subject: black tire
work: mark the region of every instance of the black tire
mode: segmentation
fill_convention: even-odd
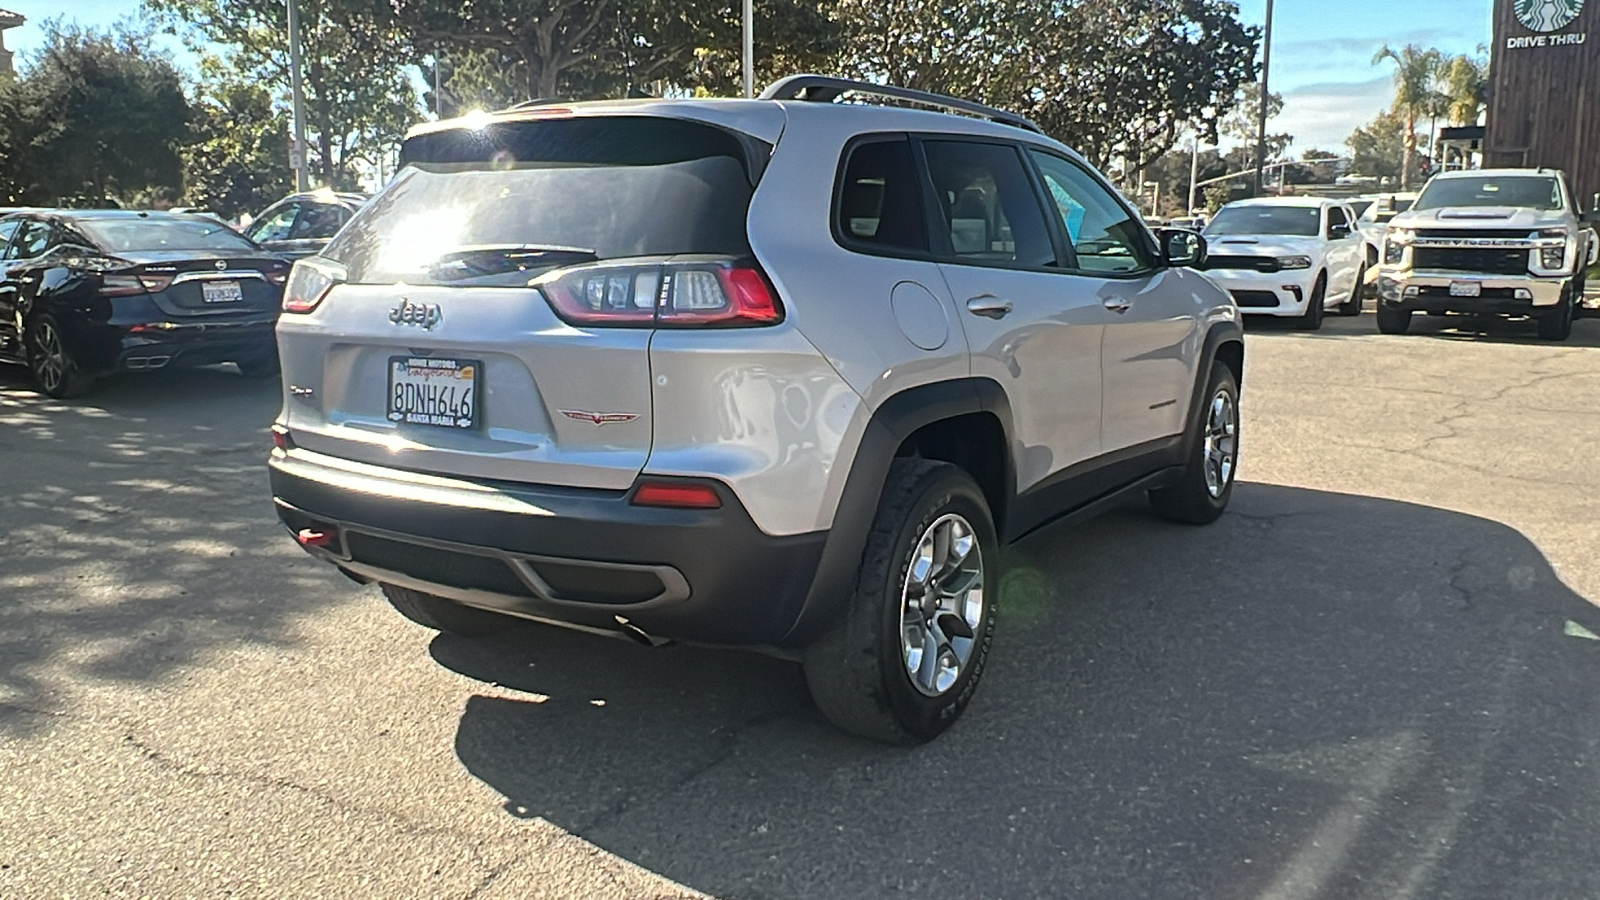
[[[465,606],[442,597],[390,584],[381,584],[382,592],[393,607],[412,622],[437,631],[468,637],[476,637],[503,631],[510,625],[510,617],[487,611]]]
[[[1550,311],[1540,314],[1536,319],[1538,335],[1541,340],[1560,342],[1565,341],[1571,336],[1575,317],[1574,312],[1575,306],[1571,282],[1563,291],[1561,299]]]
[[[85,395],[94,387],[95,379],[81,370],[69,347],[56,320],[48,314],[42,313],[31,318],[25,329],[25,345],[30,371],[39,387],[46,395],[56,399],[69,399]]]
[[[1230,368],[1215,361],[1202,402],[1194,413],[1187,442],[1190,457],[1180,481],[1175,486],[1149,491],[1149,497],[1153,510],[1163,518],[1184,524],[1203,525],[1212,523],[1224,512],[1231,498],[1237,466],[1241,420],[1239,414],[1239,389],[1237,379]],[[1229,465],[1216,473],[1220,490],[1212,490],[1207,471],[1215,464],[1207,438],[1211,429],[1213,406],[1220,395],[1225,395],[1230,406],[1232,423],[1231,442],[1216,449],[1226,452]]]
[[[1377,306],[1376,313],[1377,324],[1380,332],[1384,334],[1401,335],[1406,334],[1410,327],[1413,315],[1412,311],[1394,307],[1380,300]]]
[[[1338,307],[1338,314],[1345,317],[1356,317],[1362,315],[1363,300],[1366,275],[1368,271],[1368,267],[1364,262],[1358,270],[1356,281],[1350,297]]]
[[[253,379],[266,379],[277,377],[281,370],[279,358],[275,351],[267,355],[246,359],[239,360],[235,363],[243,377]]]
[[[1324,321],[1327,289],[1327,279],[1326,272],[1318,275],[1306,312],[1295,320],[1296,326],[1303,330],[1314,331],[1320,330]]]
[[[971,476],[952,464],[918,459],[896,459],[891,466],[850,597],[836,626],[804,652],[804,672],[814,701],[824,717],[841,730],[873,740],[902,745],[929,741],[947,729],[967,706],[980,679],[993,640],[993,586],[998,584],[998,543],[988,503]],[[956,623],[971,632],[967,662],[945,690],[932,697],[918,688],[908,670],[901,641],[902,613],[908,576],[923,537],[951,514],[965,520],[975,537],[981,576],[989,590],[975,626]]]

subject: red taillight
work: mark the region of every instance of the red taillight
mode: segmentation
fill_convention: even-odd
[[[295,263],[288,277],[281,308],[284,312],[301,314],[313,312],[334,286],[344,281],[346,274],[342,266],[330,260],[314,257],[308,257]]]
[[[771,325],[782,321],[783,313],[763,273],[752,264],[723,261],[643,265],[635,264],[605,264],[571,268],[554,273],[536,282],[557,314],[570,324],[607,327],[730,327]]]
[[[173,275],[167,274],[156,275],[146,274],[106,274],[101,277],[101,285],[98,292],[103,296],[129,296],[159,292],[166,289],[173,280]]]
[[[292,439],[288,430],[282,426],[276,425],[272,425],[271,430],[273,445],[275,449],[286,452],[294,448]]]
[[[712,509],[721,507],[721,499],[713,488],[707,485],[683,482],[647,482],[640,483],[635,490],[631,499],[632,505],[643,506],[688,509]]]
[[[332,544],[336,535],[330,531],[324,531],[308,528],[297,531],[295,535],[296,539],[302,546],[315,547],[325,547]]]

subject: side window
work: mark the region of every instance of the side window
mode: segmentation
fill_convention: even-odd
[[[1056,264],[1056,255],[1045,216],[1017,149],[1007,145],[934,140],[924,143],[929,172],[954,256],[964,261],[997,263],[1042,268]]]
[[[1349,221],[1345,213],[1341,207],[1334,206],[1328,208],[1328,226],[1330,235],[1335,227],[1349,226]]]
[[[928,237],[921,189],[908,140],[903,138],[861,144],[853,148],[845,165],[836,213],[838,231],[848,242],[872,248],[922,252],[928,251]]]
[[[51,229],[47,223],[38,221],[29,221],[20,229],[12,251],[7,258],[20,259],[33,259],[43,254],[49,248]]]
[[[299,204],[287,204],[275,211],[269,216],[253,224],[249,230],[248,236],[258,243],[289,240],[299,209]]]
[[[11,258],[11,252],[10,243],[11,239],[23,221],[19,219],[0,221],[0,254],[0,258]]]
[[[1141,224],[1119,203],[1107,189],[1080,167],[1064,158],[1040,151],[1030,151],[1038,167],[1075,252],[1078,270],[1099,275],[1117,275],[1147,271],[1155,266],[1154,253]]]
[[[289,240],[313,239],[331,239],[348,218],[348,214],[344,207],[336,204],[319,203],[304,206],[300,216],[291,229]]]

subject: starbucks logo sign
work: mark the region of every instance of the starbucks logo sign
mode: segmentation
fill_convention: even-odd
[[[1521,24],[1532,31],[1544,33],[1557,31],[1570,25],[1580,15],[1586,0],[1514,0],[1514,9],[1516,17]]]

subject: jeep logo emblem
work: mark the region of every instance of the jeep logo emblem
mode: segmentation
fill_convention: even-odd
[[[389,320],[396,325],[409,325],[420,326],[426,330],[431,330],[442,321],[442,312],[438,304],[416,303],[405,298],[389,314]]]

